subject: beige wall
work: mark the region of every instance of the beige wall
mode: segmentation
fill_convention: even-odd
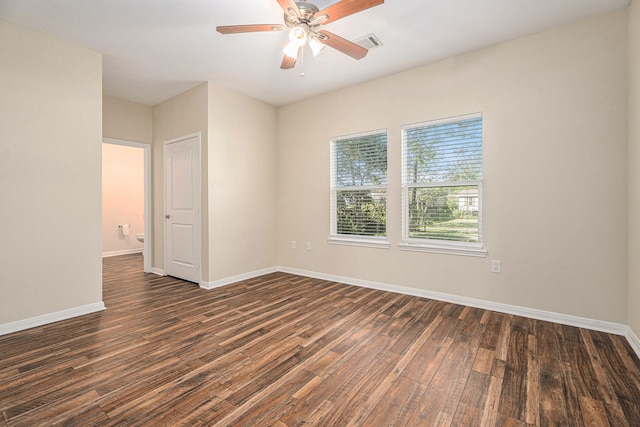
[[[163,142],[195,132],[201,132],[203,233],[202,280],[208,282],[275,266],[276,211],[276,109],[264,103],[210,83],[204,84],[153,107],[154,219],[159,226],[154,230],[154,267],[163,268],[163,209],[162,156]]]
[[[276,205],[277,188],[276,169],[276,108],[236,92],[209,83],[209,225],[210,281],[227,278],[237,275],[255,271],[276,265],[276,246],[277,234]]]
[[[102,303],[101,269],[101,113],[102,91],[101,56],[97,53],[22,27],[0,21],[0,150],[0,193],[2,197],[0,220],[0,325],[68,309]]]
[[[628,178],[629,214],[629,225],[628,260],[629,274],[628,309],[629,313],[628,322],[636,336],[640,337],[640,0],[633,0],[628,10],[628,40],[629,68],[628,127],[629,137],[628,158],[629,174]]]
[[[452,294],[613,322],[627,323],[627,301],[626,213],[627,75],[627,13],[623,10],[450,59],[280,108],[278,123],[278,217],[278,262],[283,266]],[[488,258],[481,258],[400,251],[397,246],[401,238],[400,185],[400,125],[482,111],[484,119],[484,237]],[[382,128],[388,129],[389,188],[388,193],[388,232],[391,249],[379,249],[331,245],[326,242],[329,232],[329,141],[331,137]],[[502,274],[490,273],[490,259],[502,259]],[[301,242],[311,241],[313,250],[307,252]],[[299,242],[297,250],[290,249],[291,239]]]
[[[202,249],[201,276],[204,281],[208,276],[208,230],[206,218],[208,217],[207,204],[208,198],[207,194],[208,188],[207,184],[208,170],[207,157],[208,149],[207,145],[208,137],[208,82],[154,106],[152,110],[153,138],[152,160],[153,164],[153,222],[154,226],[153,243],[153,268],[164,269],[164,217],[163,150],[164,142],[170,140],[201,131],[202,218],[201,235]]]
[[[103,98],[103,137],[141,143],[152,144],[152,107],[104,95]]]
[[[136,233],[144,233],[144,150],[141,148],[102,143],[102,254],[125,252],[142,251],[144,245],[136,239]],[[125,235],[119,225],[130,224],[129,235]]]

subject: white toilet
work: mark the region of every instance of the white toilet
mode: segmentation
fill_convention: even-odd
[[[143,243],[144,241],[144,233],[138,233],[136,234],[136,238],[139,242]]]

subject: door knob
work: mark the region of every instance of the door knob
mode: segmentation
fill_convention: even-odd
[[[166,219],[169,219],[170,217],[169,213],[168,215],[167,213],[165,216]]]

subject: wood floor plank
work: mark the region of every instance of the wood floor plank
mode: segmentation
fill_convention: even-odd
[[[320,384],[315,388],[314,392],[298,402],[285,416],[279,419],[287,424],[294,424],[312,413],[315,407],[325,401],[331,402],[333,408],[343,403],[352,391],[357,390],[362,386],[361,381],[374,366],[372,362],[381,360],[382,356],[387,352],[390,340],[386,337],[380,340],[371,340],[363,341],[364,345],[359,345],[356,351],[348,353],[348,357],[340,360],[339,366]]]
[[[540,426],[569,425],[579,425],[581,419],[575,420],[571,423],[570,422],[573,411],[567,412],[567,405],[564,379],[566,375],[565,370],[571,366],[564,363],[560,358],[560,345],[553,324],[546,322],[541,322],[538,343],[540,370]]]
[[[540,402],[540,370],[538,358],[537,338],[533,335],[529,334],[527,344],[527,365],[526,388],[526,395],[525,420],[527,424],[536,425],[540,424],[539,410]]]
[[[452,420],[459,402],[463,387],[467,380],[467,376],[471,369],[474,354],[464,343],[454,342],[444,358],[415,411],[409,418],[409,424],[418,425],[436,425],[446,420]]]
[[[484,406],[489,390],[491,379],[490,375],[480,373],[472,370],[469,374],[463,393],[459,402],[469,408],[476,408],[482,410]]]
[[[629,350],[628,343],[623,342],[624,338],[612,336],[604,333],[591,331],[590,335],[593,339],[593,343],[599,355],[599,360],[602,364],[612,388],[612,392],[616,395],[627,420],[629,421],[630,425],[640,425],[640,407],[635,407],[626,403],[640,400],[640,375],[630,375],[629,373],[634,371],[636,366]]]
[[[628,424],[623,410],[621,406],[613,384],[615,380],[619,379],[613,369],[612,375],[607,374],[599,352],[594,343],[591,337],[590,331],[580,330],[583,345],[590,356],[591,364],[595,373],[596,378],[600,391],[600,395],[604,397],[602,401],[605,405],[605,410],[612,421],[615,425],[621,425]],[[622,391],[623,387],[618,389]]]
[[[476,407],[471,406],[461,402],[458,406],[454,417],[451,422],[450,426],[455,426],[462,425],[466,426],[477,425],[482,416],[482,410]]]
[[[487,427],[495,426],[497,420],[502,384],[502,379],[491,375],[489,386],[487,392],[483,410],[480,420],[480,426]]]
[[[143,273],[140,254],[103,259],[103,297],[107,310],[0,337],[0,427],[62,425],[97,426],[214,426],[259,425],[285,427],[308,425],[397,426],[640,426],[640,361],[623,337],[464,306],[277,272],[208,291],[178,279]]]
[[[477,355],[471,370],[489,375],[493,364],[494,356],[494,351],[481,347],[479,347]]]
[[[351,425],[378,426],[403,426],[409,414],[413,413],[418,405],[427,387],[419,382],[413,381],[403,376],[399,376],[392,382],[384,395],[376,403],[372,410],[368,413],[366,418],[359,424],[354,423]]]
[[[440,322],[434,319],[426,328],[420,328],[420,335],[412,336],[412,343],[401,355],[394,352],[392,347],[389,355],[385,356],[384,361],[391,361],[396,364],[390,369],[384,365],[377,366],[375,370],[375,375],[368,376],[367,380],[370,384],[364,386],[358,396],[353,397],[350,402],[359,402],[356,404],[352,404],[350,410],[353,415],[349,417],[350,421],[349,425],[358,425],[366,420],[370,415],[372,408],[377,407],[383,397],[394,383],[406,369],[423,347],[430,339]],[[409,399],[402,408],[405,414],[412,413],[417,405],[418,399]],[[415,388],[419,388],[420,384],[414,380]],[[411,335],[408,330],[405,335]],[[388,402],[384,399],[384,406]],[[420,395],[424,394],[420,391]],[[415,315],[412,317],[419,317]]]
[[[352,384],[341,396],[337,394],[328,399],[333,402],[334,411],[323,418],[322,423],[329,425],[360,425],[369,414],[370,410],[381,398],[398,376],[398,365],[402,363],[400,356],[392,352],[386,351],[371,368],[358,377],[354,377]]]
[[[597,401],[581,395],[579,398],[582,412],[582,417],[586,426],[610,427],[610,424],[603,404],[601,401]]]

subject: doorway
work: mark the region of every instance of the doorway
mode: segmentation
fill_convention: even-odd
[[[152,247],[153,233],[151,209],[151,145],[129,141],[107,138],[103,138],[103,144],[114,146],[127,147],[131,147],[142,150],[143,165],[143,224],[142,228],[131,223],[135,220],[124,217],[119,219],[117,224],[109,224],[109,231],[113,233],[119,238],[124,240],[135,241],[138,235],[142,233],[143,270],[147,273],[152,272]],[[111,251],[106,254],[119,255],[118,251]],[[118,203],[131,203],[130,201],[123,199]],[[124,249],[121,253],[131,253],[131,250]],[[103,199],[105,195],[105,191],[103,187]],[[140,203],[137,199],[134,203]],[[118,228],[113,230],[110,229],[116,227]],[[105,219],[103,214],[103,224]]]

